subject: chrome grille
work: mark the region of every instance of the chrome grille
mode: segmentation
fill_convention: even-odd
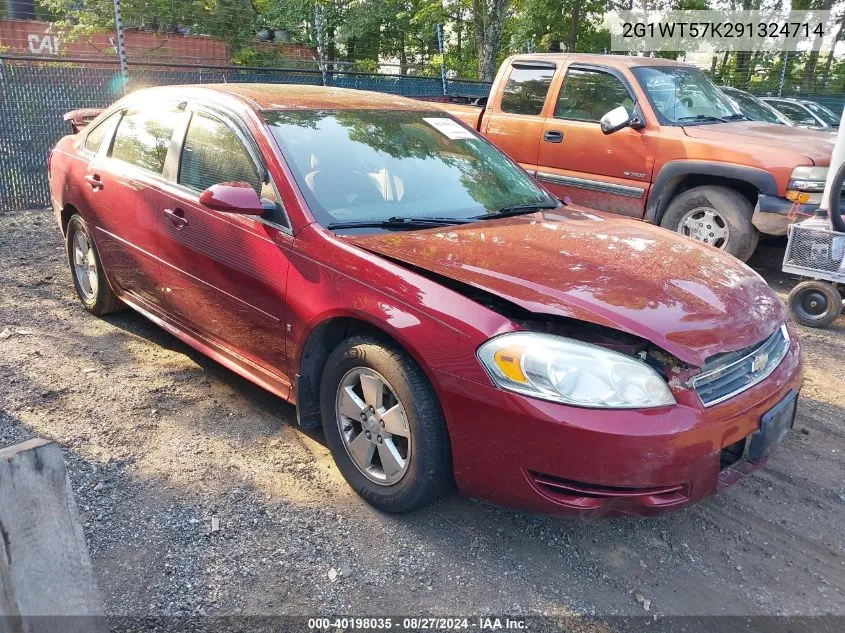
[[[746,390],[762,381],[776,369],[787,353],[790,341],[786,326],[782,325],[776,332],[760,343],[745,349],[716,356],[708,360],[701,373],[690,379],[690,385],[695,389],[705,406],[711,406],[724,401]]]

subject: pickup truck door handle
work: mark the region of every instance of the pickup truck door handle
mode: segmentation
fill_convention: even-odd
[[[172,224],[178,228],[181,228],[188,225],[188,219],[186,218],[183,210],[179,208],[171,209],[167,208],[163,210],[168,216]]]
[[[551,143],[558,143],[562,142],[563,138],[563,133],[559,131],[554,130],[544,131],[543,137],[543,141]]]
[[[85,176],[85,181],[94,189],[102,189],[104,185],[101,179],[100,175],[96,173],[92,175],[90,174]]]

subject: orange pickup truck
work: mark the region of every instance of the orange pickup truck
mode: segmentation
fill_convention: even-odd
[[[792,208],[811,214],[820,201],[835,138],[831,133],[748,120],[733,101],[694,66],[657,58],[571,54],[530,54],[510,57],[502,64],[484,107],[449,104],[439,106],[489,138],[559,197],[596,209],[642,219],[718,247],[746,261],[755,250],[760,234],[785,235]]]

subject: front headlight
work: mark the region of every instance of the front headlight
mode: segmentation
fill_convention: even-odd
[[[787,189],[805,192],[823,192],[829,167],[807,166],[794,167]]]
[[[485,342],[477,351],[478,358],[496,384],[501,388],[542,399],[583,407],[604,408],[649,408],[674,404],[675,400],[665,380],[653,369],[641,360],[596,346],[549,334],[526,332],[515,332],[502,335]]]

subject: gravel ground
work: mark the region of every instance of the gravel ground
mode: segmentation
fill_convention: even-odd
[[[63,447],[97,577],[110,613],[125,615],[245,614],[577,614],[606,616],[643,614],[680,615],[732,614],[845,615],[845,387],[845,317],[826,331],[802,330],[808,370],[795,429],[768,466],[724,493],[682,512],[648,520],[627,518],[592,522],[565,521],[511,512],[455,496],[413,514],[397,517],[380,514],[359,500],[340,477],[319,434],[306,435],[295,428],[293,408],[195,352],[130,310],[100,319],[85,314],[73,293],[59,234],[48,211],[0,214],[0,334],[0,382],[0,447],[38,435],[55,440]],[[795,282],[778,271],[783,245],[764,245],[753,263],[782,294]]]

